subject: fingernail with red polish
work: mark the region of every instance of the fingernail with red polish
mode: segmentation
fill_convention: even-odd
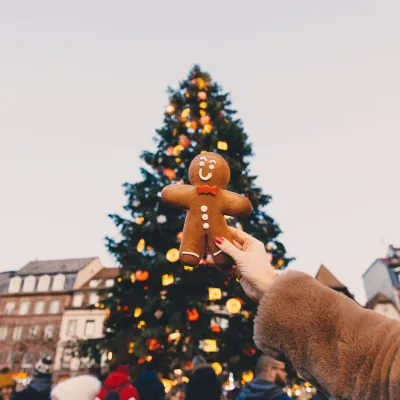
[[[219,236],[218,235],[215,239],[215,242],[218,244],[222,244],[224,240],[225,239]]]

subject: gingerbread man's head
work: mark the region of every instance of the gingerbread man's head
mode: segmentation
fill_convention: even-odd
[[[228,185],[230,178],[230,169],[228,164],[223,157],[216,153],[212,152],[204,152],[195,157],[191,163],[189,169],[189,179],[192,185],[209,185],[224,189]]]

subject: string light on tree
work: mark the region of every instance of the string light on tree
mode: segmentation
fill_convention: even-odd
[[[175,332],[169,334],[168,337],[168,343],[176,343],[180,341],[181,337],[181,335],[179,331],[175,331]]]
[[[181,114],[181,117],[185,119],[190,115],[190,108],[187,108],[183,110]]]
[[[196,308],[190,308],[192,309],[187,309],[186,312],[188,321],[193,322],[198,320],[199,318],[199,314]]]
[[[137,250],[139,253],[143,252],[143,251],[145,247],[145,241],[144,239],[140,239],[137,245]]]
[[[217,344],[217,341],[214,339],[205,339],[201,341],[200,342],[199,348],[208,353],[217,352],[219,351]]]
[[[154,351],[158,350],[161,346],[160,342],[156,339],[152,338],[146,341],[147,346],[149,350],[150,351]]]
[[[175,171],[170,168],[164,168],[163,171],[163,173],[168,179],[173,180],[176,176],[176,175]]]
[[[254,375],[253,371],[249,370],[248,371],[244,371],[242,374],[242,377],[243,381],[247,383],[252,381],[254,379]]]
[[[208,124],[204,125],[202,133],[204,134],[208,134],[211,133],[213,128],[211,124]]]
[[[143,310],[139,307],[135,308],[133,316],[136,318],[140,317],[142,314]]]
[[[210,301],[220,300],[222,297],[222,292],[220,288],[212,288],[212,287],[208,289],[208,296]]]
[[[179,259],[179,250],[176,248],[170,248],[166,254],[166,258],[169,262],[173,263],[178,261]]]
[[[138,329],[142,329],[146,326],[146,322],[143,320],[141,320],[138,324],[138,326],[137,324]]]
[[[207,99],[207,95],[206,92],[202,91],[201,90],[198,94],[198,99],[201,100],[205,101]]]
[[[209,115],[204,115],[200,117],[200,123],[203,125],[209,124],[211,120]]]
[[[170,104],[166,106],[166,110],[167,114],[171,114],[170,115],[174,113],[175,111],[175,107],[171,104]]]
[[[173,275],[171,274],[165,274],[163,275],[162,276],[162,285],[164,286],[168,286],[174,283],[175,280]]]
[[[200,103],[199,106],[201,109],[206,109],[208,105],[207,102],[204,101]]]
[[[222,365],[218,362],[213,362],[211,365],[216,375],[220,375],[221,374],[223,370]]]
[[[137,217],[135,222],[136,222],[137,225],[139,225],[143,224],[144,220],[144,217],[142,216],[138,216],[140,217]]]
[[[228,145],[226,141],[218,141],[217,143],[217,147],[219,150],[223,150],[224,151],[228,150]]]
[[[226,306],[227,310],[232,314],[236,314],[240,312],[241,308],[241,304],[239,300],[235,298],[232,298],[227,301]]]

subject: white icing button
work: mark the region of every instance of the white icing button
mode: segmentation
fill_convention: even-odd
[[[208,219],[208,215],[207,214],[203,214],[202,216],[202,220],[207,221]]]
[[[208,207],[204,205],[202,206],[201,207],[201,211],[203,212],[207,212],[208,208]]]
[[[209,228],[209,224],[208,223],[204,223],[203,226],[204,229],[208,229]]]

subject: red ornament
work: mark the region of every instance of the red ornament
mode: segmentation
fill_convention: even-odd
[[[171,156],[172,155],[173,155],[174,148],[173,146],[169,146],[167,149],[167,154]]]
[[[129,308],[126,304],[123,308],[123,311],[128,311],[128,307]]]
[[[175,171],[170,168],[165,168],[163,171],[163,173],[167,178],[171,180],[175,178],[176,176],[176,175]]]
[[[197,321],[199,318],[199,314],[196,308],[191,308],[193,309],[188,309],[186,310],[187,318],[190,322]]]
[[[139,358],[141,359],[138,359],[137,363],[140,364],[144,364],[145,363],[145,359],[143,358]]]
[[[146,281],[149,277],[149,272],[147,271],[143,271],[139,270],[137,271],[136,272],[136,279],[139,281]]]
[[[254,356],[256,354],[256,350],[254,348],[250,347],[249,347],[245,349],[244,348],[243,353],[247,356]]]
[[[197,83],[197,79],[195,78],[191,80],[191,84],[194,85],[198,84]]]
[[[204,101],[205,100],[207,99],[207,95],[206,92],[202,91],[198,93],[198,97],[199,99]]]
[[[149,350],[150,351],[154,351],[158,350],[161,346],[160,342],[156,339],[152,338],[153,339],[148,339],[146,342],[147,346]]]
[[[211,327],[211,331],[215,333],[217,333],[221,332],[221,327],[218,325],[214,325]]]
[[[186,148],[190,146],[190,142],[189,138],[185,135],[180,135],[179,138],[179,144]],[[192,123],[194,122],[196,121],[192,121]],[[197,128],[192,128],[195,129]],[[197,124],[196,125],[197,127]]]
[[[211,120],[209,115],[205,115],[200,118],[200,123],[203,125],[209,124]]]

